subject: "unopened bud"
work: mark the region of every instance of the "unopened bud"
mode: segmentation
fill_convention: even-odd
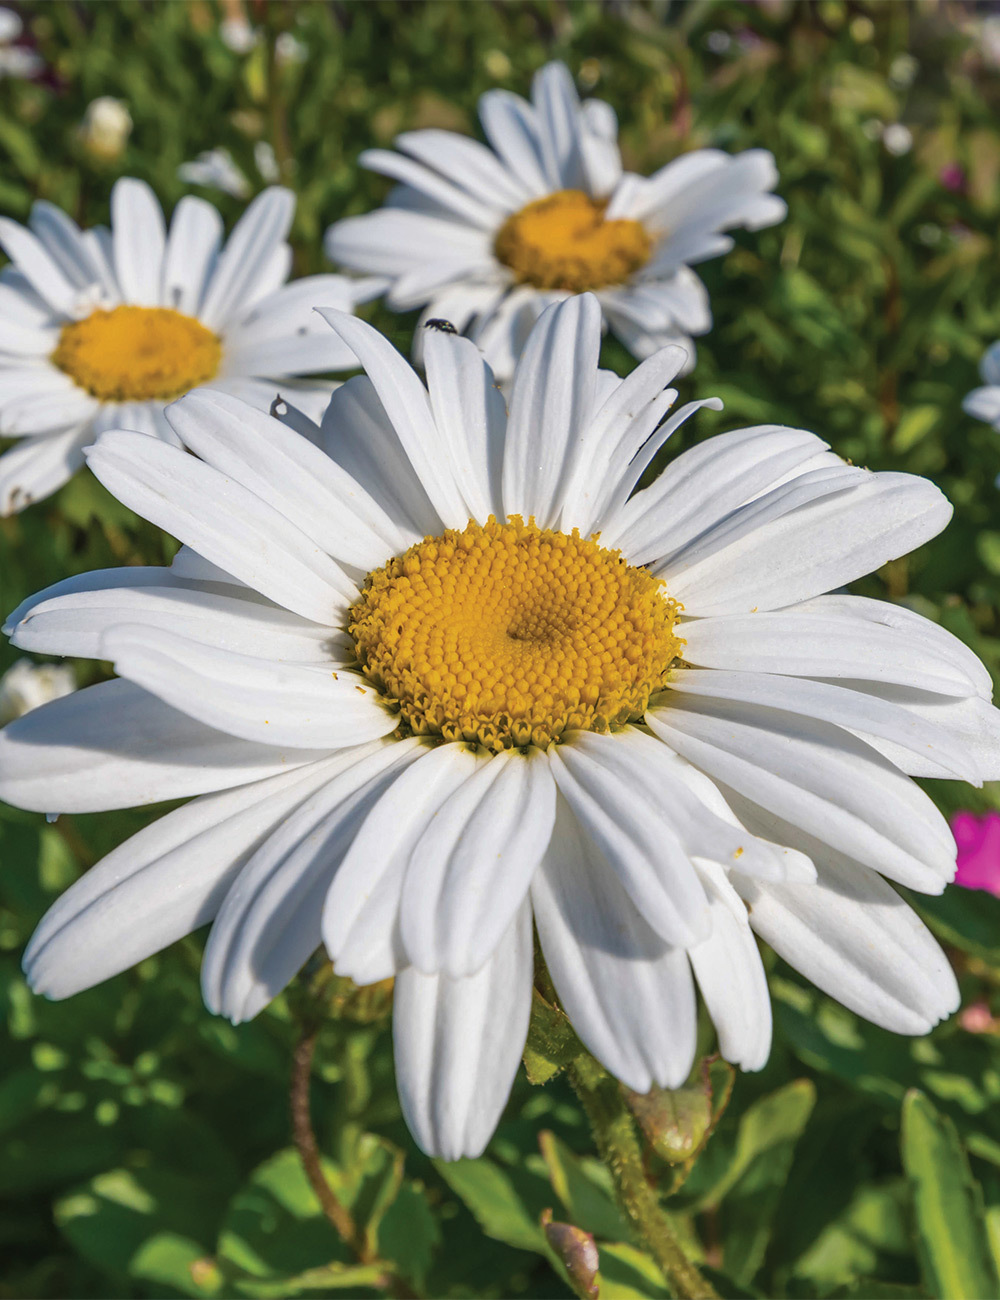
[[[548,1243],[561,1260],[577,1295],[592,1300],[598,1300],[600,1289],[597,1277],[599,1265],[599,1255],[593,1235],[573,1225],[553,1220],[551,1208],[541,1213],[540,1221]]]
[[[91,102],[86,109],[83,121],[78,129],[78,135],[85,149],[93,156],[103,161],[114,161],[123,153],[133,127],[133,122],[127,106],[123,101],[109,96],[101,96]]]

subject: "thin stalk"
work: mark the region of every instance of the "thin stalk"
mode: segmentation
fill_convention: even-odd
[[[370,1247],[364,1232],[359,1230],[349,1210],[340,1201],[324,1174],[311,1117],[310,1094],[311,1069],[319,1028],[313,1023],[304,1026],[294,1052],[290,1090],[290,1108],[294,1143],[299,1154],[305,1173],[326,1217],[340,1237],[361,1263],[382,1266],[385,1272],[375,1284],[398,1300],[415,1300],[416,1294],[402,1278],[395,1274],[390,1264],[381,1260]]]
[[[306,1027],[294,1051],[290,1093],[290,1103],[293,1137],[308,1179],[326,1216],[343,1241],[357,1253],[361,1263],[371,1262],[368,1252],[363,1242],[359,1242],[356,1226],[350,1212],[341,1204],[323,1172],[320,1155],[311,1119],[310,1094],[311,1067],[319,1029]]]
[[[719,1295],[687,1257],[645,1173],[641,1147],[632,1120],[616,1082],[591,1058],[584,1055],[577,1058],[569,1068],[568,1075],[590,1122],[600,1156],[610,1170],[620,1204],[664,1274],[678,1300],[720,1300]]]

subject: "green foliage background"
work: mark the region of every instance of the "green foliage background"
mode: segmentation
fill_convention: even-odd
[[[263,39],[248,55],[233,54],[218,36],[222,10],[208,1],[58,3],[19,7],[48,71],[35,83],[0,79],[0,211],[23,220],[36,197],[52,199],[85,224],[106,221],[109,190],[120,173],[146,177],[169,208],[184,191],[176,167],[203,149],[225,144],[257,186],[253,143],[268,140],[299,200],[293,237],[299,274],[324,268],[320,238],[329,221],[376,205],[388,184],[357,169],[357,153],[408,128],[433,125],[474,132],[477,95],[498,84],[526,93],[531,73],[552,56],[565,59],[582,87],[616,106],[628,166],[646,172],[692,146],[767,147],[775,153],[790,217],[703,268],[717,321],[682,396],[722,395],[723,414],[702,413],[668,449],[720,429],[767,421],[810,427],[859,464],[931,475],[954,501],[957,517],[943,538],[859,585],[865,593],[904,601],[957,633],[999,669],[1000,439],[960,412],[982,351],[1000,332],[1000,266],[994,236],[1000,204],[1000,74],[981,39],[987,8],[955,3],[688,3],[290,2],[249,8]],[[236,1029],[206,1013],[198,991],[199,935],[65,1005],[33,998],[19,973],[19,954],[43,910],[81,871],[148,819],[148,812],[44,820],[0,809],[0,1297],[385,1295],[379,1269],[359,1267],[322,1216],[289,1142],[288,1078],[304,993],[282,996],[256,1022]],[[1000,1293],[1000,1036],[950,1023],[915,1043],[869,1027],[769,959],[776,1018],[775,1051],[762,1074],[737,1077],[728,1107],[694,1168],[648,1156],[681,1237],[727,1296],[992,1296]],[[538,1225],[543,1208],[597,1235],[605,1300],[667,1295],[663,1279],[616,1209],[580,1109],[562,1074],[535,1088],[522,1076],[488,1156],[449,1167],[426,1160],[408,1139],[395,1101],[385,991],[362,998],[337,985],[319,1035],[313,1109],[331,1180],[403,1283],[389,1292],[435,1296],[563,1296],[571,1293]],[[111,564],[162,561],[173,546],[81,475],[52,500],[0,525],[2,609],[67,574]],[[915,900],[949,946],[965,996],[1000,1013],[1000,902],[951,888],[941,900]],[[126,100],[136,126],[124,156],[112,164],[89,156],[76,133],[88,101],[104,93]],[[943,809],[1000,807],[999,792],[928,783]],[[910,125],[915,148],[894,157],[878,136],[879,122]],[[405,349],[414,321],[374,307],[367,314]],[[280,64],[273,43],[287,29],[306,46],[305,62]],[[633,362],[611,342],[605,360],[623,374]],[[714,1108],[720,1112],[728,1079],[713,1066]],[[230,221],[243,204],[212,193]],[[941,183],[948,165],[963,169],[958,189]],[[100,677],[101,665],[84,664],[80,683]],[[687,1106],[707,1106],[697,1078]],[[4,645],[0,670],[18,656]]]

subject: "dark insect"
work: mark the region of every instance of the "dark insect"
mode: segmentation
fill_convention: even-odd
[[[443,319],[435,318],[427,321],[424,326],[425,329],[433,329],[437,331],[449,334],[457,334],[458,332],[455,326],[450,321]]]

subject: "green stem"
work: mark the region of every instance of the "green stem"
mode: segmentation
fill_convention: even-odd
[[[686,1256],[660,1204],[656,1191],[647,1178],[643,1167],[642,1150],[632,1121],[617,1084],[592,1058],[582,1054],[569,1068],[568,1075],[588,1117],[600,1155],[610,1170],[621,1206],[665,1275],[677,1300],[719,1300],[718,1294]]]

